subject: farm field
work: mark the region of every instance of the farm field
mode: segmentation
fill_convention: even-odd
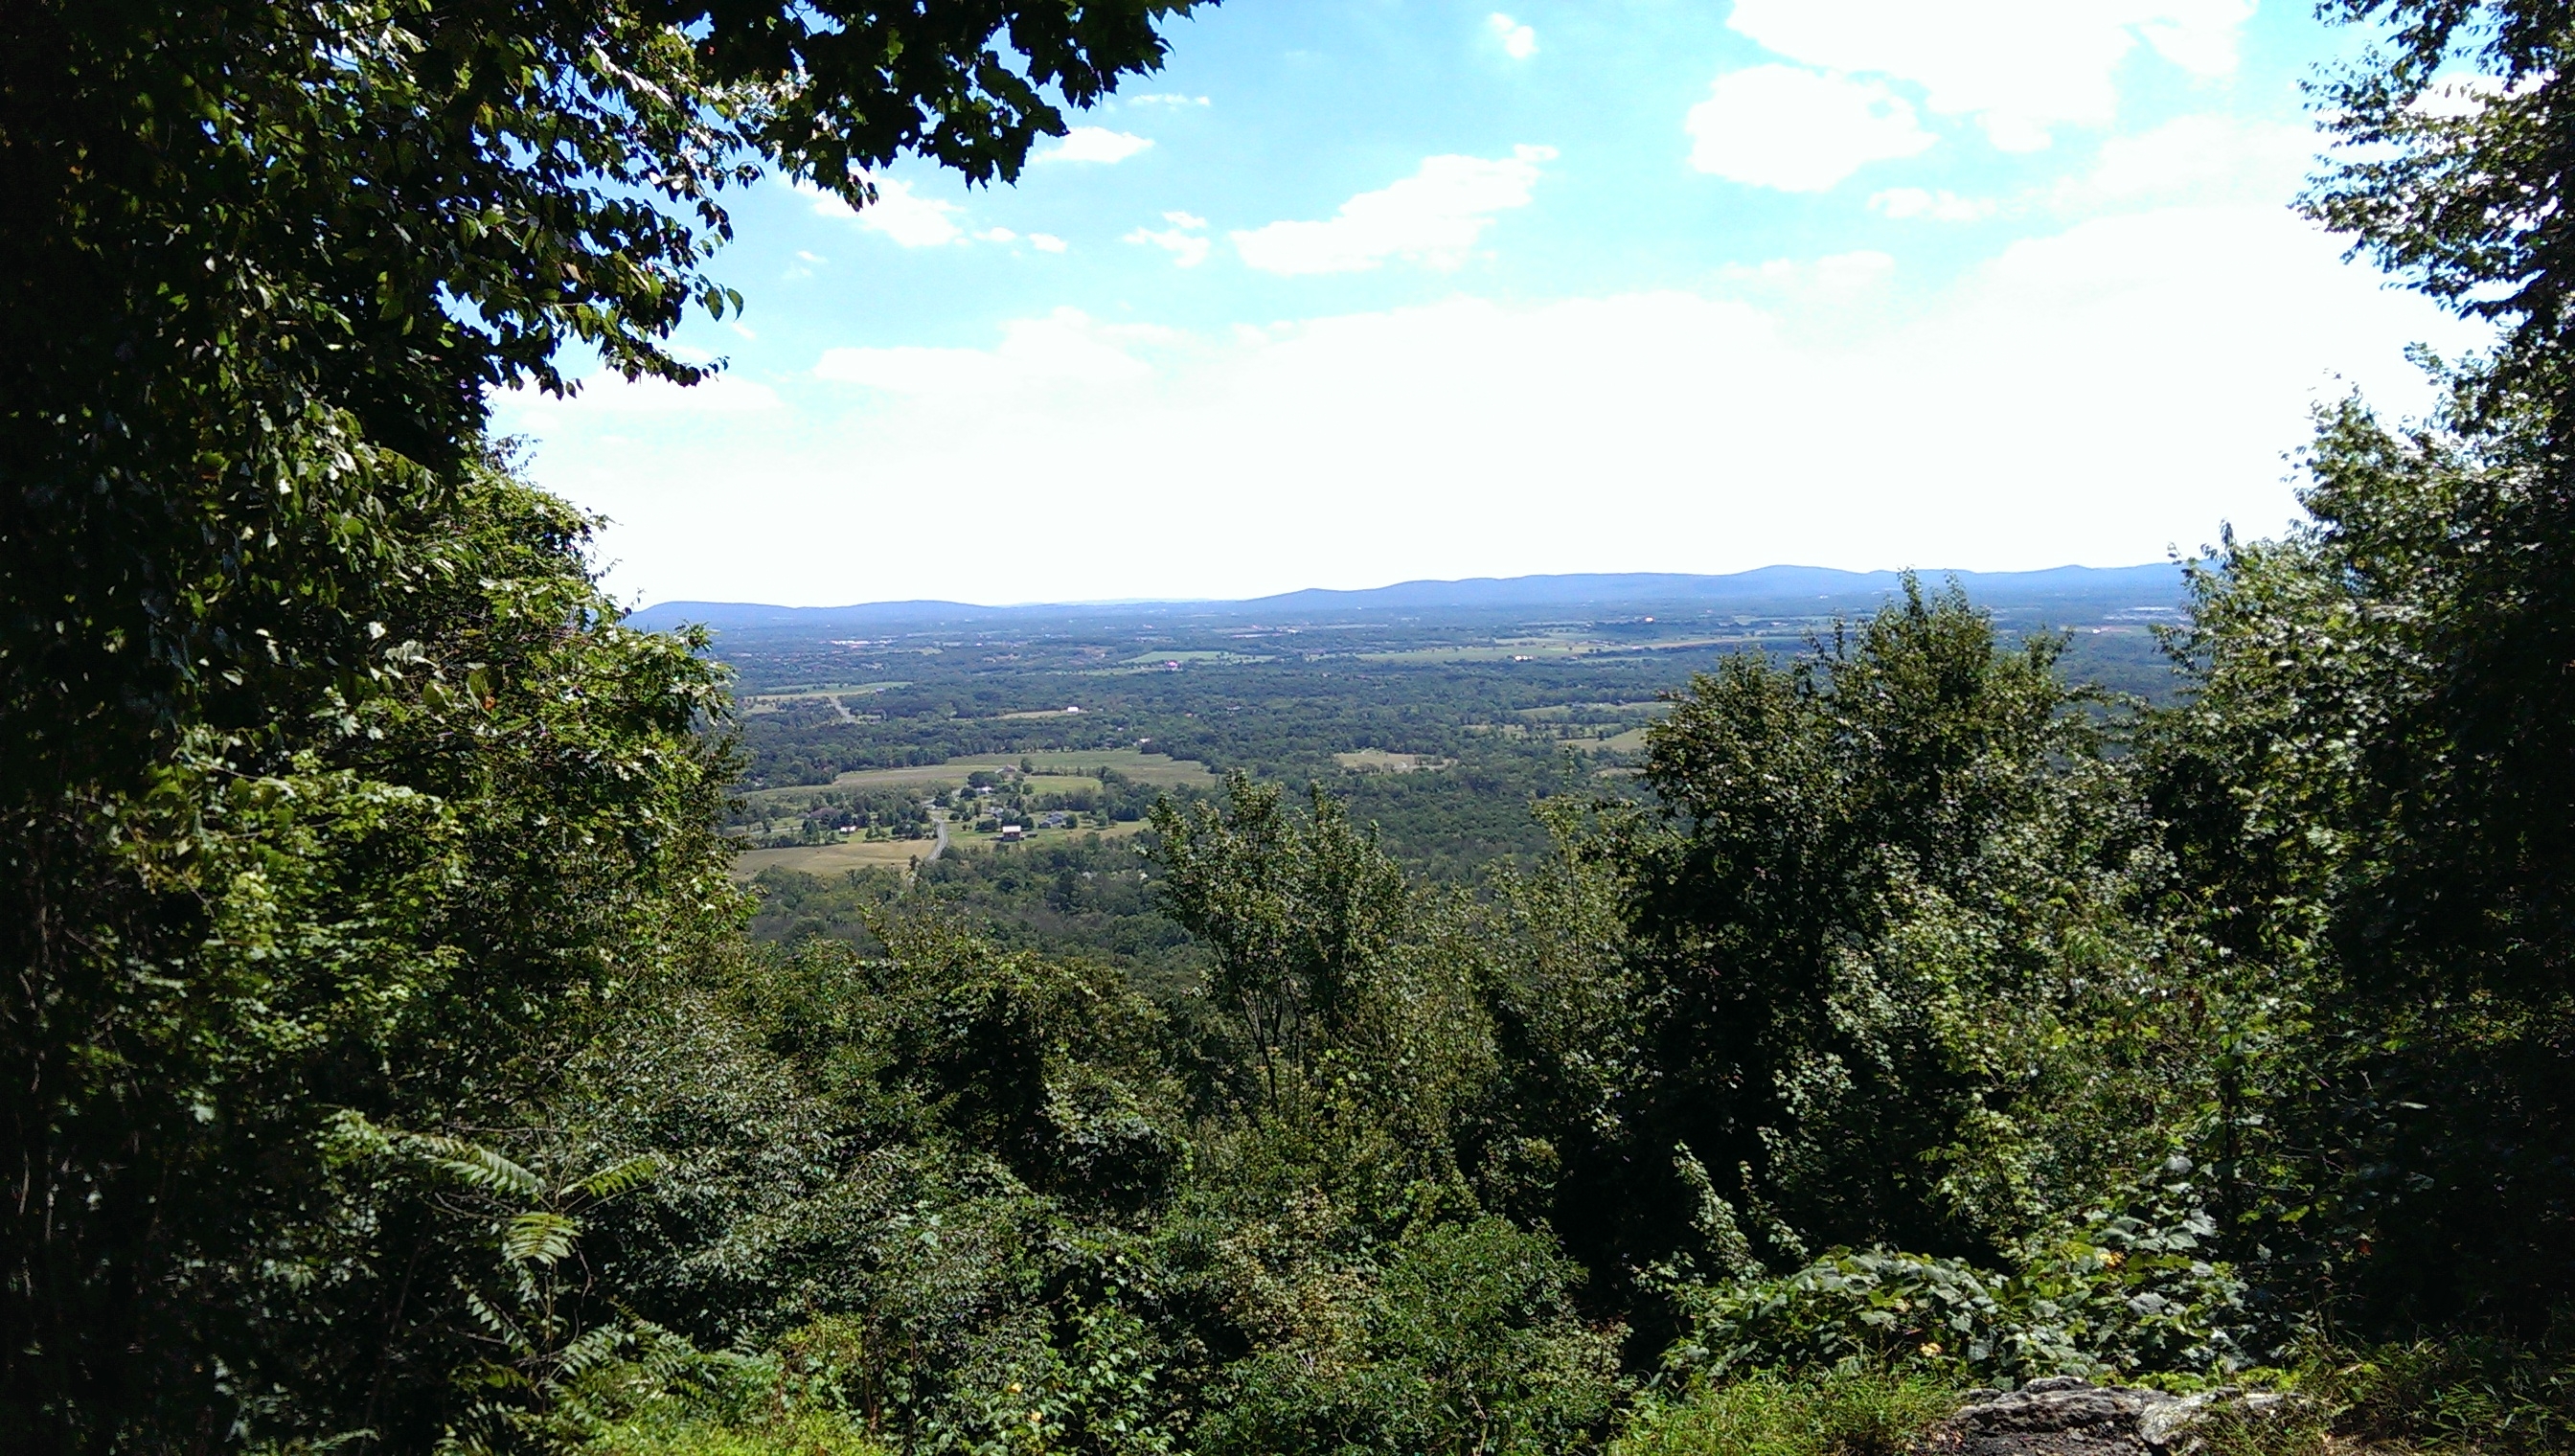
[[[811,804],[826,790],[918,789],[926,793],[963,786],[974,771],[1001,772],[1029,763],[1033,792],[1060,793],[1102,788],[1096,769],[1110,768],[1137,782],[1169,787],[1214,785],[1218,775],[1204,763],[1126,748],[1078,750],[1036,750],[1024,753],[990,753],[955,757],[938,764],[854,770],[838,774],[829,784],[784,786],[749,790],[741,795],[746,804],[772,809]]]
[[[820,845],[744,850],[735,856],[734,875],[747,881],[765,869],[780,868],[822,876],[836,875],[856,870],[906,867],[917,859],[928,857],[937,840],[926,837],[913,839],[875,840],[856,839]]]
[[[1434,770],[1450,766],[1455,761],[1440,755],[1398,752],[1369,748],[1333,753],[1333,760],[1343,768],[1360,772],[1410,772],[1418,770]]]
[[[737,700],[738,710],[746,714],[763,714],[780,712],[801,703],[830,703],[841,699],[863,697],[911,686],[904,681],[887,681],[839,687],[822,687],[741,695]]]

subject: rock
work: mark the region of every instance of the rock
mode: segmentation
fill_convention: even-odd
[[[2016,1391],[1980,1390],[1968,1392],[1959,1411],[1926,1434],[1915,1448],[1916,1456],[2185,1456],[2197,1446],[2191,1429],[2215,1410],[2230,1409],[2268,1416],[2286,1409],[2287,1397],[2274,1393],[2250,1393],[2229,1387],[2181,1397],[2149,1389],[2097,1385],[2075,1377],[2051,1377],[2030,1381]]]

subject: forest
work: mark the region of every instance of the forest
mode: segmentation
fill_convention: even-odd
[[[2291,1398],[2210,1402],[2190,1449],[2275,1456],[2575,1449],[2575,86],[2566,0],[2328,0],[2379,44],[2314,83],[2338,156],[2300,205],[2396,283],[2493,326],[2489,352],[2421,361],[2444,403],[2420,420],[2336,401],[2301,454],[2303,522],[2193,562],[2152,661],[2118,659],[1927,579],[1847,618],[1518,678],[1412,641],[1271,677],[1246,644],[1157,645],[1091,733],[1023,680],[885,667],[840,679],[628,621],[598,581],[588,516],[530,485],[487,419],[492,388],[562,388],[565,350],[683,387],[709,372],[666,346],[682,318],[740,306],[714,269],[729,189],[784,173],[861,205],[897,156],[1005,182],[1078,110],[1159,65],[1179,2],[704,3],[26,0],[1,8],[0,691],[0,1421],[23,1452],[953,1453],[1896,1456],[1971,1395],[2061,1378]],[[795,789],[814,836],[919,833],[924,798],[835,786],[843,773],[1000,754],[985,786],[1041,798],[1011,759],[1115,736],[1134,754],[1056,836],[854,875],[736,874],[750,795]]]

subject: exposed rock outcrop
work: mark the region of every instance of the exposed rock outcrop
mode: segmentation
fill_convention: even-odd
[[[2196,1448],[2193,1429],[2216,1411],[2229,1410],[2268,1417],[2285,1410],[2287,1396],[2225,1388],[2181,1397],[2149,1389],[2096,1385],[2073,1376],[2033,1380],[2015,1391],[1975,1391],[1956,1414],[1931,1430],[1915,1448],[1917,1456],[2186,1456]]]

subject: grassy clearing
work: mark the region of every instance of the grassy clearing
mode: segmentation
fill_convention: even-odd
[[[792,785],[744,791],[740,796],[746,804],[783,814],[800,812],[819,802],[831,791],[909,789],[925,795],[964,786],[974,771],[1002,772],[1029,763],[1028,790],[1038,795],[1104,789],[1098,770],[1112,768],[1130,780],[1160,787],[1213,787],[1219,776],[1204,763],[1130,749],[1053,750],[961,756],[942,763],[843,772],[828,785]]]
[[[1647,728],[1637,728],[1581,745],[1589,750],[1630,754],[1643,752],[1646,744]]]
[[[1435,771],[1452,765],[1454,760],[1436,755],[1394,752],[1372,748],[1333,753],[1334,760],[1344,769],[1359,772],[1409,772],[1419,770]]]
[[[1645,752],[1645,730],[1637,727],[1594,737],[1586,731],[1542,731],[1526,725],[1465,725],[1465,729],[1508,739],[1537,739],[1541,742],[1554,742],[1581,752]]]
[[[736,701],[739,711],[747,715],[778,712],[794,704],[865,696],[910,686],[907,682],[887,681],[841,687],[799,688],[739,696]]]
[[[846,840],[829,844],[740,851],[735,857],[733,872],[737,878],[748,881],[764,869],[775,867],[826,876],[859,869],[907,867],[915,858],[928,858],[937,840],[925,837],[906,840]]]
[[[1697,1386],[1675,1401],[1645,1403],[1625,1433],[1609,1447],[1610,1456],[1903,1456],[1927,1428],[1957,1409],[1957,1393],[1947,1382],[1869,1372],[1789,1378],[1754,1376],[1719,1385]]]

